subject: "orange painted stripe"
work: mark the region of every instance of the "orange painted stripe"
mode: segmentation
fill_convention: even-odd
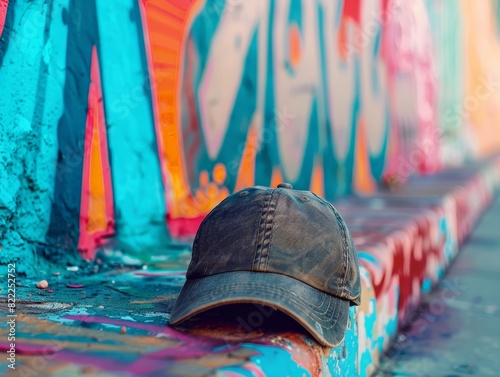
[[[354,168],[353,187],[355,191],[366,194],[371,193],[376,189],[376,183],[371,173],[369,157],[369,152],[367,143],[366,124],[363,118],[361,118],[358,123],[358,127],[356,139],[355,158]]]
[[[89,233],[97,232],[106,228],[105,194],[104,182],[102,178],[103,176],[101,149],[98,124],[99,120],[98,107],[96,106],[90,111],[93,111],[93,124],[90,130],[92,134],[90,148],[90,173],[89,180],[90,184],[89,207],[89,217],[86,230]]]
[[[257,129],[253,126],[251,126],[247,138],[240,163],[235,186],[235,191],[238,191],[247,187],[254,185],[255,179],[255,163],[258,146]]]
[[[114,235],[114,215],[111,176],[108,155],[108,148],[105,124],[104,108],[102,101],[102,93],[97,52],[95,46],[92,51],[91,76],[91,82],[89,88],[87,119],[86,125],[82,185],[81,209],[80,218],[80,233],[78,246],[83,258],[90,259],[94,258],[95,249],[102,244],[104,238]]]
[[[190,211],[190,191],[186,176],[186,167],[181,140],[178,109],[180,101],[178,90],[182,64],[182,55],[186,29],[205,1],[201,0],[166,1],[162,0],[141,0],[140,6],[151,81],[152,83],[153,103],[160,161],[165,190],[165,194],[169,217],[179,217],[194,213],[198,215],[197,211]]]
[[[157,22],[162,24],[164,25],[168,25],[172,26],[176,28],[183,24],[183,19],[174,15],[170,13],[161,12],[157,10],[155,13],[151,14],[151,21]]]
[[[321,197],[324,197],[324,180],[323,165],[322,160],[323,159],[319,158],[316,162],[313,170],[310,188],[310,192],[311,191],[315,193]]]
[[[292,24],[290,28],[289,43],[290,43],[289,47],[290,55],[290,61],[293,67],[297,66],[300,60],[301,56],[301,41],[299,28],[296,24]]]
[[[149,7],[156,12],[162,15],[172,15],[182,20],[185,16],[185,13],[188,8],[180,8],[180,4],[188,2],[177,2],[177,4],[173,4],[173,3],[169,1],[162,0],[160,1],[148,1]]]
[[[172,32],[167,35],[163,34],[169,31],[167,29],[163,29],[164,33],[152,32],[151,36],[155,38],[162,38],[163,42],[166,44],[172,45],[176,43],[181,36],[176,32]],[[171,53],[175,53],[178,52],[174,49],[170,49],[166,48],[163,50],[167,51]],[[157,53],[161,53],[163,52],[161,49],[157,51]],[[157,46],[154,47],[161,47],[161,45]]]
[[[285,181],[284,180],[281,170],[282,169],[278,166],[277,166],[275,167],[274,168],[272,174],[270,186],[271,187],[275,188],[279,184]]]
[[[178,23],[166,23],[164,18],[156,14],[152,14],[150,19],[149,26],[153,32],[157,30],[162,30],[164,35],[169,35],[169,36],[181,38],[182,36],[182,30],[179,30]]]

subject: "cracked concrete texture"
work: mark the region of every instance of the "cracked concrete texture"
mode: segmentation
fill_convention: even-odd
[[[2,248],[0,259],[2,263],[21,261],[33,262],[19,264],[19,273],[30,275],[35,267],[36,246],[44,242],[50,216],[54,170],[54,159],[58,142],[56,133],[59,104],[44,84],[49,80],[54,80],[53,70],[42,61],[42,55],[37,53],[43,46],[43,32],[36,36],[30,35],[30,45],[23,45],[27,30],[25,26],[22,32],[2,34],[2,64],[0,72],[0,96],[2,100],[0,107],[0,242]],[[12,30],[21,28],[23,19],[44,24],[46,7],[40,13],[40,7],[34,3],[18,4],[15,13],[13,7],[9,7],[9,24]]]

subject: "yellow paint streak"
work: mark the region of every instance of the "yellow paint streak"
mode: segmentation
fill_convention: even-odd
[[[311,184],[310,190],[315,193],[320,197],[324,197],[324,180],[323,167],[322,160],[320,159],[319,158],[314,167],[312,175]]]
[[[47,345],[46,339],[36,339],[35,336],[42,335],[49,335],[56,339],[60,337],[65,349],[70,348],[81,349],[84,345],[85,348],[90,347],[95,350],[110,350],[137,353],[137,346],[159,348],[164,348],[177,345],[178,341],[152,336],[137,336],[120,334],[118,327],[116,333],[111,331],[102,331],[79,327],[69,326],[24,315],[18,315],[18,334],[19,342],[25,344],[34,344]],[[94,339],[95,344],[90,342],[73,341],[66,338],[72,336]],[[0,336],[7,336],[7,330],[1,330]],[[30,334],[29,337],[24,337],[23,334]],[[115,344],[102,344],[104,343],[117,343]]]
[[[300,32],[298,26],[294,23],[290,28],[289,43],[290,43],[289,47],[290,51],[290,61],[293,67],[296,67],[300,61],[301,55],[301,45]]]
[[[155,352],[159,350],[173,346],[179,343],[166,340],[159,341],[155,339],[166,339],[164,338],[156,338],[153,336],[146,337],[134,336],[129,336],[118,333],[119,338],[115,339],[111,345],[110,338],[101,339],[99,342],[95,341],[73,341],[69,339],[60,339],[60,343],[64,345],[63,350],[79,350],[84,349],[89,352],[94,352],[98,351],[103,352],[111,352],[133,354],[145,354]],[[47,346],[47,339],[39,339],[19,337],[20,342],[26,345],[37,345],[41,348]],[[53,344],[57,345],[57,339],[53,339]],[[105,334],[110,334],[110,332],[106,330]],[[119,342],[118,345],[115,341]]]
[[[89,217],[87,225],[87,232],[92,233],[98,231],[105,231],[107,223],[105,205],[105,187],[102,166],[102,157],[98,121],[99,123],[99,108],[98,104],[95,104],[94,109],[94,116],[92,128],[92,134],[90,150],[91,156],[90,155],[89,188],[90,192],[89,201]]]
[[[369,151],[367,146],[365,120],[361,118],[358,124],[358,131],[356,141],[355,154],[356,152],[354,169],[353,185],[355,191],[366,194],[375,191],[376,187],[375,181],[371,173],[369,159],[368,155]]]
[[[235,191],[239,191],[247,187],[253,186],[255,181],[255,162],[258,145],[257,144],[257,131],[255,127],[251,125],[248,135],[244,148],[241,160],[239,165],[239,169],[235,186]]]
[[[276,166],[273,170],[273,171],[271,179],[271,187],[277,187],[278,184],[284,182],[284,180],[283,176],[281,172],[281,168],[278,166]]]

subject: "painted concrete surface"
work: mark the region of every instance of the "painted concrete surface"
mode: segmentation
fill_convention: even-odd
[[[500,317],[500,196],[495,201],[466,242],[442,282],[425,300],[415,315],[412,322],[400,335],[381,362],[381,369],[374,377],[402,376],[411,377],[423,377],[498,376],[500,369],[500,329],[498,325]]]
[[[69,376],[95,375],[104,376],[196,376],[215,375],[231,377],[238,376],[370,376],[379,364],[379,357],[395,337],[398,328],[410,321],[423,293],[428,292],[439,280],[457,252],[458,246],[468,235],[482,212],[490,203],[495,188],[500,183],[500,157],[485,162],[432,176],[414,179],[406,189],[396,192],[382,192],[369,197],[352,197],[334,203],[344,217],[353,236],[359,254],[362,277],[362,305],[352,309],[350,325],[342,345],[333,349],[321,347],[299,327],[281,315],[260,307],[237,306],[207,313],[193,321],[190,329],[173,329],[167,325],[169,312],[185,278],[185,271],[190,258],[190,251],[179,247],[168,260],[134,268],[115,263],[104,253],[81,270],[72,272],[60,264],[57,271],[40,270],[38,279],[48,279],[49,287],[46,291],[34,288],[35,280],[19,278],[17,288],[16,371],[9,370],[5,363],[1,367],[8,376]],[[9,344],[5,341],[9,327],[6,320],[0,323],[0,350],[7,353]]]

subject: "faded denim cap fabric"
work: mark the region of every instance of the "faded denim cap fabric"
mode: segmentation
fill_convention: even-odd
[[[271,306],[289,315],[311,333],[317,341],[324,345],[334,347],[342,343],[349,318],[350,306],[360,304],[361,289],[357,253],[351,236],[341,216],[331,204],[311,192],[295,190],[286,182],[274,188],[255,186],[230,195],[210,212],[202,222],[194,239],[191,262],[187,271],[185,283],[170,315],[170,325],[176,325],[203,311],[228,304],[249,303]]]

